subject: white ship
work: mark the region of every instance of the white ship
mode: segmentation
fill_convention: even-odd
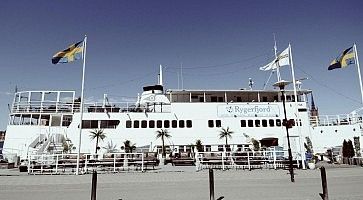
[[[156,138],[156,130],[167,129],[172,137],[165,141],[169,152],[181,152],[190,151],[190,144],[195,144],[196,140],[201,140],[205,151],[244,151],[251,142],[251,138],[259,141],[262,147],[280,146],[287,150],[287,137],[286,130],[282,123],[285,117],[282,99],[282,93],[279,88],[268,90],[238,89],[234,90],[209,90],[187,89],[183,90],[171,89],[165,90],[162,79],[162,71],[160,67],[160,75],[158,84],[144,87],[136,102],[108,102],[106,94],[103,102],[86,103],[83,112],[83,121],[81,135],[80,153],[95,153],[95,140],[91,140],[89,136],[91,131],[95,129],[103,129],[107,137],[99,143],[102,152],[107,144],[112,142],[119,150],[125,140],[129,140],[137,146],[139,150],[161,152],[161,140]],[[4,153],[9,152],[25,157],[30,154],[60,153],[64,151],[65,140],[73,153],[78,152],[80,117],[80,100],[74,91],[22,91],[15,93],[14,100],[11,107],[4,146]],[[362,133],[362,117],[355,112],[346,115],[326,116],[318,116],[314,103],[311,107],[312,90],[297,88],[297,101],[295,101],[294,90],[288,88],[284,92],[286,103],[286,113],[287,119],[294,119],[295,123],[289,130],[292,151],[302,155],[305,151],[304,145],[307,136],[311,139],[314,151],[323,153],[328,149],[342,144],[344,139],[353,141],[353,137],[360,137]],[[226,145],[224,139],[220,139],[219,134],[222,128],[228,128],[234,132]]]

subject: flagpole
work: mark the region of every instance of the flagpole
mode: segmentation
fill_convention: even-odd
[[[362,81],[360,67],[359,63],[358,54],[356,46],[356,45],[354,42],[353,49],[354,47],[355,59],[358,72],[359,79],[360,85],[361,95],[362,103],[363,105],[363,90]]]
[[[301,156],[302,162],[302,168],[305,169],[306,169],[305,162],[305,155],[303,151],[302,150],[303,143],[302,142],[302,137],[300,123],[298,108],[298,99],[296,85],[296,81],[295,77],[293,60],[291,46],[290,42],[289,44],[289,56],[290,60],[291,70],[293,81],[294,96],[295,108],[297,122],[295,122],[295,124],[297,123],[299,138],[299,148]]]
[[[86,35],[84,39],[83,54],[83,62],[82,79],[81,94],[80,111],[80,117],[79,134],[79,138],[78,149],[77,158],[76,175],[79,175],[80,154],[81,149],[81,145],[82,127],[83,114],[84,100],[84,82],[85,76],[86,58],[86,49],[87,41],[87,37]]]
[[[279,69],[280,65],[279,67],[279,62],[277,62],[276,65],[277,65],[276,69],[277,75],[277,81],[281,81],[281,77]],[[273,34],[274,38],[274,49],[275,59],[276,59],[278,58],[277,53],[277,45],[275,37],[275,34]]]

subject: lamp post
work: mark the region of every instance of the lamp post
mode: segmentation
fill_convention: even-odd
[[[285,126],[286,130],[288,145],[288,149],[289,165],[289,169],[291,180],[291,182],[295,182],[294,177],[293,164],[292,159],[292,155],[290,143],[289,132],[289,128],[291,128],[291,124],[292,122],[287,120],[286,108],[285,103],[285,99],[284,90],[285,86],[291,83],[291,82],[283,80],[277,82],[272,86],[279,87],[281,92],[283,105],[284,115],[284,120],[283,125]]]

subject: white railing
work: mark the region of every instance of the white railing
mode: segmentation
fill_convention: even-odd
[[[156,156],[148,157],[146,153],[110,153],[105,157],[101,158],[95,154],[83,154],[80,160],[80,166],[81,172],[86,173],[93,170],[102,171],[117,172],[121,171],[130,170],[136,171],[140,170],[142,172],[146,170],[148,166],[152,166],[153,168],[159,164],[159,162]],[[37,173],[44,174],[74,173],[76,169],[77,159],[77,154],[60,154],[48,155],[44,154],[42,155],[30,155],[28,158],[27,169],[28,167],[28,174],[33,174]]]
[[[289,162],[287,154],[287,151],[275,151],[261,151],[229,152],[201,152],[197,153],[196,158],[196,170],[198,171],[207,168],[218,168],[223,170],[230,169],[247,169],[249,170],[254,169],[271,168],[275,169],[282,168],[287,168]],[[300,167],[301,156],[297,153],[293,153],[293,165],[298,168]]]
[[[99,103],[85,103],[83,112],[103,112],[101,113],[107,112],[111,113],[132,112],[170,112],[171,108],[171,104],[162,103],[158,103],[150,104],[143,106],[136,106],[135,103],[129,102],[116,102],[110,103],[107,105],[102,104],[104,103]],[[12,113],[72,113],[80,111],[80,102],[60,102],[42,101],[44,102],[38,101],[30,101],[32,102],[17,103],[19,102],[14,103],[11,110]]]
[[[359,123],[362,123],[362,116],[358,115],[346,114],[344,115],[330,115],[314,116],[310,117],[310,123],[311,125],[320,126],[330,126],[347,125]]]

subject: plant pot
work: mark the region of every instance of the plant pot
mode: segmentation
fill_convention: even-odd
[[[310,163],[309,161],[308,165],[309,169],[314,170],[316,166],[315,167],[315,163]]]

